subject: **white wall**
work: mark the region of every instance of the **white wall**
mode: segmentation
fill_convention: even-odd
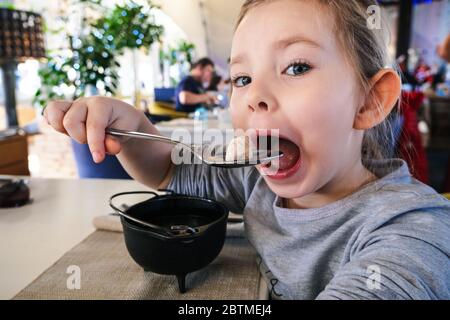
[[[231,47],[234,28],[240,8],[244,1],[245,0],[205,0],[204,13],[207,26],[207,42],[210,56],[216,63],[219,69],[224,73],[228,73],[228,65],[227,61],[230,56]]]
[[[228,67],[227,61],[229,57],[230,53],[234,25],[241,6],[245,0],[155,0],[155,2],[161,5],[163,11],[173,19],[176,24],[180,26],[187,35],[190,41],[196,44],[197,48],[197,53],[198,57],[209,56],[216,62],[217,67],[221,73],[226,74]],[[200,6],[201,2],[204,5]]]
[[[188,40],[196,45],[196,51],[198,56],[200,57],[208,55],[208,50],[206,44],[205,30],[203,29],[201,13],[198,0],[155,0],[154,3],[160,5],[162,10],[175,21],[174,22],[186,33]]]

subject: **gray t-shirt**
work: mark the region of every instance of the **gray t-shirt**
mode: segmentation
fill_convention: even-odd
[[[227,169],[215,168],[204,165],[178,165],[169,188],[177,192],[211,198],[224,203],[232,212],[244,214],[246,236],[258,253],[260,269],[266,279],[272,299],[450,299],[450,202],[426,185],[412,178],[404,161],[397,159],[371,162],[371,170],[379,179],[368,184],[345,198],[320,208],[304,209],[283,209],[281,199],[270,190],[262,177],[255,168]]]

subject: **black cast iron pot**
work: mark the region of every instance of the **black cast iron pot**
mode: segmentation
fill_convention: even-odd
[[[217,257],[223,246],[226,234],[226,229],[228,214],[228,208],[214,200],[185,195],[175,194],[158,195],[152,192],[128,192],[116,194],[110,198],[110,205],[121,217],[126,246],[131,256],[144,270],[160,274],[177,275],[179,289],[182,294],[186,291],[185,278],[187,274],[205,267]],[[131,194],[150,194],[154,197],[122,210],[113,204],[113,198]]]

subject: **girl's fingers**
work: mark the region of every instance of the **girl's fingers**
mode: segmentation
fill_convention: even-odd
[[[93,157],[94,162],[98,163],[104,160],[105,154],[105,129],[107,128],[110,116],[111,116],[111,108],[105,105],[106,106],[98,106],[95,108],[90,108],[88,109],[86,125],[87,135],[87,141],[91,152]]]
[[[84,103],[79,102],[75,102],[72,106],[66,113],[63,119],[63,125],[69,136],[79,143],[83,144],[87,143],[86,129],[87,107]]]
[[[105,146],[107,154],[116,155],[119,153],[120,153],[122,147],[120,141],[117,139],[109,135],[106,135],[105,142]]]
[[[94,162],[98,163],[104,160],[106,153],[117,155],[122,150],[122,144],[128,139],[121,139],[105,134],[105,130],[108,126],[131,130],[136,130],[139,125],[141,118],[136,116],[137,113],[130,112],[131,109],[123,108],[119,105],[114,106],[114,103],[100,99],[91,98],[90,100],[84,99],[80,99],[74,102],[59,101],[51,102],[44,111],[43,115],[52,127],[58,131],[67,134],[79,143],[88,143]]]
[[[71,107],[72,103],[67,101],[51,101],[47,106],[43,114],[48,123],[57,131],[62,133],[67,134],[67,133],[63,125],[63,119],[65,114]]]
[[[109,127],[114,128],[125,130],[136,131],[138,130],[138,126],[139,120],[135,118],[131,112],[126,116],[116,117],[110,124],[109,122]],[[121,151],[123,143],[124,144],[130,139],[126,137],[120,137],[114,136],[107,134],[105,141],[106,152],[110,154],[117,155]]]

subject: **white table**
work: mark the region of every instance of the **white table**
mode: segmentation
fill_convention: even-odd
[[[150,190],[134,181],[128,180],[110,180],[48,179],[28,178],[33,202],[21,208],[5,209],[0,209],[0,299],[10,299],[35,279],[44,271],[54,263],[65,253],[80,242],[95,230],[91,221],[95,216],[108,214],[113,210],[109,208],[108,201],[110,196],[117,192],[141,190]],[[0,178],[9,178],[6,176],[0,176]]]

